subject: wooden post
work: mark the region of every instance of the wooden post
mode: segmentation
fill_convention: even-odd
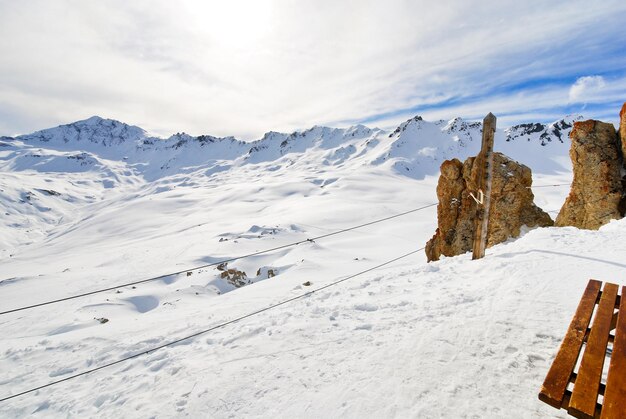
[[[477,182],[478,190],[475,198],[477,205],[475,221],[475,231],[473,245],[473,254],[472,259],[475,260],[484,257],[487,239],[492,179],[492,172],[494,136],[496,125],[496,118],[491,112],[483,119],[483,126],[481,150],[473,164],[478,165],[477,176]]]

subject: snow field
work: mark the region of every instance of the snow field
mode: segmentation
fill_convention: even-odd
[[[427,265],[419,264],[421,256],[366,275],[187,342],[62,385],[11,401],[7,415],[23,416],[43,407],[42,415],[97,415],[107,417],[135,411],[140,416],[204,415],[212,417],[271,416],[338,417],[431,417],[449,416],[502,417],[513,411],[519,417],[559,417],[559,413],[536,399],[537,391],[589,277],[617,281],[626,265],[620,263],[625,244],[606,249],[605,242],[620,243],[626,222],[614,222],[597,232],[580,232],[573,228],[532,230],[519,240],[491,248],[486,259],[471,262],[469,254]],[[305,292],[298,277],[263,282],[208,300],[186,295],[186,304],[145,313],[130,310],[124,322],[113,321],[98,326],[98,338],[86,329],[53,331],[44,339],[40,330],[22,350],[5,351],[6,358],[15,363],[24,351],[32,362],[40,358],[48,367],[37,378],[56,377],[109,361]],[[92,354],[85,359],[67,358],[67,351]],[[32,376],[12,378],[24,386],[36,380]],[[77,343],[67,346],[62,334],[71,332]],[[313,287],[325,284],[328,278],[312,279]],[[541,272],[541,279],[529,272]]]
[[[436,207],[349,232],[229,263],[228,267],[246,272],[251,285],[236,289],[215,267],[190,268],[310,238],[436,202],[437,169],[443,158],[473,154],[477,127],[457,122],[410,120],[392,135],[360,126],[340,131],[319,126],[298,135],[268,133],[255,152],[233,139],[213,142],[213,158],[206,159],[207,149],[182,135],[142,151],[126,141],[140,131],[115,125],[119,137],[111,136],[95,121],[99,142],[56,142],[68,133],[37,146],[37,153],[63,159],[56,172],[40,165],[16,166],[34,146],[26,140],[0,155],[2,210],[9,214],[0,225],[0,311],[178,271],[182,274],[40,308],[0,316],[0,396],[6,396],[141,352],[302,294],[424,246],[436,228]],[[0,403],[0,417],[374,417],[565,417],[537,400],[537,393],[589,277],[622,283],[625,221],[614,221],[596,233],[563,227],[533,230],[519,238],[487,250],[486,259],[473,262],[468,254],[426,265],[423,252],[383,268],[173,346],[58,385]],[[502,139],[502,150],[533,168],[534,186],[568,183],[572,180],[566,164],[567,146],[556,141],[537,152],[531,139],[511,144]],[[566,187],[535,188],[536,203],[555,217],[570,188]],[[87,170],[70,157],[79,150],[93,159]],[[267,280],[269,268],[278,274]]]

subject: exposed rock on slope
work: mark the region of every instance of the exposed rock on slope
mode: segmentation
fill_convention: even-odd
[[[468,193],[477,191],[476,174],[478,167],[474,165],[475,157],[470,157],[463,164],[457,159],[447,160],[441,166],[441,175],[437,186],[438,204],[438,227],[434,236],[426,245],[426,254],[429,261],[438,260],[441,255],[452,256],[471,251],[475,225],[476,203]],[[489,247],[502,242],[509,238],[519,236],[521,227],[549,226],[553,224],[550,216],[534,204],[534,196],[530,188],[532,181],[531,169],[516,162],[501,153],[493,153],[493,177],[487,246]]]
[[[622,154],[618,136],[612,124],[593,120],[589,120],[582,122],[576,122],[570,136],[571,140],[570,157],[572,161],[574,177],[569,195],[560,211],[556,221],[556,226],[572,226],[588,229],[597,229],[612,219],[619,219],[624,215],[622,206],[624,197],[622,182]]]
[[[505,130],[507,142],[512,141],[518,138],[522,138],[537,134],[542,146],[545,146],[554,140],[554,139],[561,143],[564,143],[564,138],[567,139],[567,135],[572,127],[572,123],[579,117],[574,116],[570,116],[566,119],[563,119],[547,125],[540,123],[526,123],[513,126]]]

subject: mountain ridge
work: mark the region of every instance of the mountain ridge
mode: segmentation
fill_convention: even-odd
[[[209,135],[192,136],[183,132],[164,138],[149,135],[144,129],[118,121],[94,116],[87,119],[15,137],[2,137],[0,148],[4,153],[0,158],[0,169],[11,171],[34,170],[40,172],[83,172],[93,169],[104,170],[107,178],[122,179],[125,173],[134,173],[150,181],[169,176],[201,170],[208,175],[247,165],[267,165],[269,170],[282,170],[294,165],[306,166],[311,170],[318,166],[388,167],[396,173],[418,179],[437,174],[441,163],[450,158],[464,159],[478,153],[482,135],[480,122],[466,121],[459,117],[449,120],[427,121],[418,115],[404,122],[391,132],[362,125],[340,128],[315,126],[306,130],[287,133],[268,131],[260,139],[249,142],[240,140],[232,136],[216,137]],[[535,123],[521,124],[496,130],[496,149],[534,169],[549,171],[561,171],[568,149],[565,140],[574,122],[582,116],[568,116],[549,124]],[[555,166],[554,159],[562,161]],[[110,162],[121,162],[122,166]]]
[[[467,121],[459,117],[429,122],[418,115],[400,124],[394,131],[388,131],[359,124],[344,129],[317,125],[305,130],[288,133],[268,131],[259,140],[243,141],[232,136],[220,137],[205,135],[194,136],[180,132],[165,138],[150,135],[144,128],[97,116],[24,135],[0,138],[0,149],[26,151],[30,149],[42,148],[69,153],[76,152],[89,154],[93,157],[135,164],[137,170],[144,172],[146,168],[158,166],[161,171],[152,171],[148,177],[152,179],[173,173],[178,169],[194,167],[220,162],[219,167],[247,164],[259,164],[282,160],[287,155],[302,156],[311,150],[323,150],[316,158],[324,165],[334,165],[358,158],[365,165],[381,165],[395,158],[393,169],[402,174],[417,177],[435,173],[443,160],[456,157],[462,159],[477,153],[481,135],[481,122]],[[582,119],[582,116],[567,116],[549,124],[535,122],[516,125],[496,130],[496,148],[527,164],[533,159],[525,159],[526,152],[520,144],[526,142],[546,146],[550,144],[564,144],[574,121]],[[553,149],[547,158],[555,154],[563,155],[563,149]],[[30,157],[41,157],[41,153],[31,153]],[[28,168],[26,164],[18,166],[22,169]]]
[[[166,142],[173,141],[177,142],[195,140],[202,142],[217,142],[227,140],[235,141],[245,144],[256,145],[263,142],[274,140],[278,137],[293,138],[321,130],[334,130],[357,131],[364,130],[386,132],[378,128],[370,128],[362,124],[353,125],[345,128],[338,128],[322,125],[316,125],[310,128],[286,133],[275,131],[267,131],[261,138],[250,141],[238,139],[234,136],[219,137],[208,134],[193,136],[183,132],[178,132],[168,137],[162,137],[151,135],[141,127],[113,119],[95,116],[84,119],[16,136],[0,136],[0,141],[18,140],[48,142],[55,139],[60,139],[66,143],[72,140],[97,142],[98,137],[108,128],[110,132],[108,137],[116,139],[118,143],[134,139],[156,140]],[[543,139],[547,140],[551,133],[562,140],[562,132],[570,128],[573,121],[582,119],[582,115],[568,115],[551,123],[532,122],[513,125],[504,129],[507,134],[507,142],[521,136],[540,132]],[[439,125],[446,123],[445,129],[449,133],[479,128],[483,125],[480,121],[467,121],[460,117],[456,117],[447,121],[441,120],[430,122]],[[394,131],[388,133],[389,138],[402,132],[412,123],[427,122],[419,114],[401,123]],[[105,140],[102,145],[108,145]]]
[[[5,249],[30,240],[36,241],[57,225],[74,219],[77,208],[88,208],[121,195],[130,200],[137,196],[148,197],[181,188],[215,188],[258,179],[271,183],[288,185],[294,191],[305,190],[310,196],[327,193],[329,189],[340,188],[354,178],[374,176],[390,177],[395,182],[402,181],[398,177],[416,180],[436,177],[444,160],[455,158],[462,160],[478,153],[481,141],[481,123],[458,118],[430,122],[416,115],[390,131],[358,125],[346,128],[317,126],[291,133],[268,132],[259,140],[244,142],[233,137],[193,136],[181,132],[164,139],[152,136],[141,128],[113,120],[96,117],[25,135],[0,139],[0,191],[0,209],[6,214],[0,225],[5,233]],[[568,173],[571,169],[566,138],[574,121],[582,117],[570,116],[549,124],[531,123],[496,130],[495,149],[528,166],[535,172],[550,174]],[[251,183],[251,193],[256,193]]]

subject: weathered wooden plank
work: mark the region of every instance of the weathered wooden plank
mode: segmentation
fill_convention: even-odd
[[[623,295],[626,295],[626,287],[622,287],[622,295],[616,327],[615,338],[611,359],[604,398],[601,419],[607,419],[626,418],[626,300]]]
[[[599,388],[605,359],[612,316],[618,291],[618,285],[606,283],[598,306],[589,337],[578,372],[568,410],[570,414],[579,418],[593,418],[595,414]]]
[[[539,399],[553,407],[560,408],[563,402],[563,398],[571,375],[576,364],[583,342],[586,330],[590,322],[598,295],[602,284],[600,281],[590,280],[587,286],[557,354],[547,374],[539,394]]]
[[[601,383],[600,384],[598,394],[603,395],[604,395],[605,389],[605,384]],[[569,382],[573,384],[574,384],[577,377],[577,375],[575,372],[571,374]]]
[[[584,342],[587,342],[591,329],[587,329],[584,339]],[[614,341],[614,335],[609,334],[609,343],[613,343]],[[611,325],[611,330],[615,330],[615,326],[613,324],[613,319]],[[615,319],[617,318],[616,316]]]
[[[618,312],[617,312],[613,314],[613,319],[612,317],[610,329],[613,330],[615,329],[617,324]]]
[[[563,400],[562,408],[566,410],[567,410],[569,406],[569,402],[571,398],[572,393],[568,390],[566,390]],[[596,412],[594,417],[599,419],[601,414],[602,406],[600,403],[596,403]]]
[[[492,182],[494,137],[496,126],[496,118],[491,112],[483,119],[483,126],[481,150],[474,163],[478,165],[477,178],[478,192],[482,190],[483,196],[483,204],[477,204],[477,208],[475,222],[475,229],[473,245],[473,259],[479,259],[484,257],[487,239]]]

